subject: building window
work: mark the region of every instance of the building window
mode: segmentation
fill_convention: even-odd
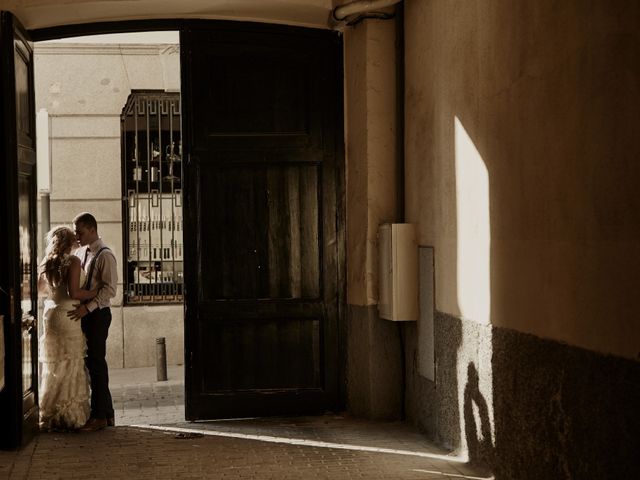
[[[183,298],[183,244],[182,173],[181,111],[179,93],[133,91],[129,97],[121,115],[121,129],[123,176],[123,204],[125,269],[124,301],[128,304],[148,304],[181,302]]]

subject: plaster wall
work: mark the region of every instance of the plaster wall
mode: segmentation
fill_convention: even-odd
[[[139,367],[155,365],[155,337],[166,337],[168,364],[183,364],[183,317],[181,305],[124,307],[122,295],[123,250],[120,136],[120,113],[132,89],[151,89],[179,91],[179,46],[171,44],[141,45],[79,44],[44,42],[35,46],[35,72],[36,110],[45,109],[49,112],[49,142],[51,181],[50,204],[51,225],[69,224],[78,211],[90,211],[97,217],[101,237],[114,250],[120,269],[117,295],[112,302],[112,321],[107,347],[107,360],[111,367]]]
[[[627,478],[636,472],[640,418],[633,406],[640,399],[639,328],[634,299],[640,277],[640,198],[634,191],[640,177],[637,114],[640,109],[640,40],[636,25],[640,7],[632,2],[537,2],[405,0],[405,200],[407,221],[417,224],[419,244],[435,247],[435,379],[430,381],[415,369],[421,352],[415,325],[405,325],[406,416],[439,442],[491,467],[495,478]]]
[[[640,34],[637,28],[640,6],[633,2],[577,2],[429,1],[406,0],[406,220],[418,224],[419,243],[436,248],[436,310],[478,322],[525,332],[604,353],[639,359],[640,331],[634,296],[640,281],[640,198],[636,190],[640,174],[637,114],[640,109]]]
[[[396,212],[396,160],[395,43],[395,22],[381,21],[368,21],[358,24],[345,32],[346,132],[347,182],[347,214],[348,218],[347,237],[347,302],[352,305],[377,305],[378,296],[377,273],[377,233],[379,224],[394,221]]]
[[[345,59],[346,194],[347,224],[347,393],[348,408],[352,413],[373,418],[399,418],[402,410],[402,376],[400,332],[395,324],[379,318],[377,308],[377,233],[379,224],[395,221],[397,160],[396,155],[396,85],[395,22],[368,20],[346,30],[344,39]]]

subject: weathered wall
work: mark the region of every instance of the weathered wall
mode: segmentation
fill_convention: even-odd
[[[415,361],[417,350],[415,331],[407,336],[407,417],[440,444],[467,455],[472,462],[489,466],[496,479],[616,478],[633,478],[640,467],[638,458],[640,419],[636,406],[640,400],[640,364],[635,361],[602,354],[508,329],[467,321],[438,312],[435,321],[437,371],[433,382],[419,375]]]
[[[50,119],[49,124],[51,175],[51,225],[69,224],[75,215],[82,211],[91,211],[99,222],[99,234],[114,251],[120,268],[118,291],[112,307],[113,318],[109,333],[107,359],[111,367],[139,367],[155,365],[155,337],[165,336],[167,346],[167,363],[183,364],[183,315],[181,306],[145,307],[124,307],[122,301],[123,251],[120,137],[120,114],[132,89],[153,89],[179,91],[179,50],[177,45],[78,44],[45,42],[35,46],[35,70],[36,110],[47,109]]]
[[[640,329],[634,301],[640,277],[640,196],[635,193],[640,174],[637,113],[640,109],[640,5],[634,2],[587,1],[541,2],[410,0],[405,1],[406,73],[406,219],[418,225],[419,244],[435,247],[436,382],[420,376],[413,366],[421,348],[415,341],[415,326],[406,327],[407,415],[438,440],[494,467],[497,478],[627,478],[637,469],[639,415],[633,405],[640,401]]]

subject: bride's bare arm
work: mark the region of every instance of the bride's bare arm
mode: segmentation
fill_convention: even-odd
[[[80,278],[81,264],[80,259],[74,256],[75,257],[71,257],[71,261],[68,272],[68,283],[67,281],[69,296],[73,299],[83,301],[92,299],[97,294],[97,289],[91,290],[87,290],[80,288]]]

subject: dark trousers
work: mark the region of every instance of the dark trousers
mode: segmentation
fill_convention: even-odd
[[[91,389],[91,418],[101,419],[114,417],[112,400],[108,385],[109,380],[106,359],[106,342],[111,321],[111,312],[109,307],[95,310],[82,318],[81,323],[82,330],[87,340],[87,356],[84,361],[89,372]]]

